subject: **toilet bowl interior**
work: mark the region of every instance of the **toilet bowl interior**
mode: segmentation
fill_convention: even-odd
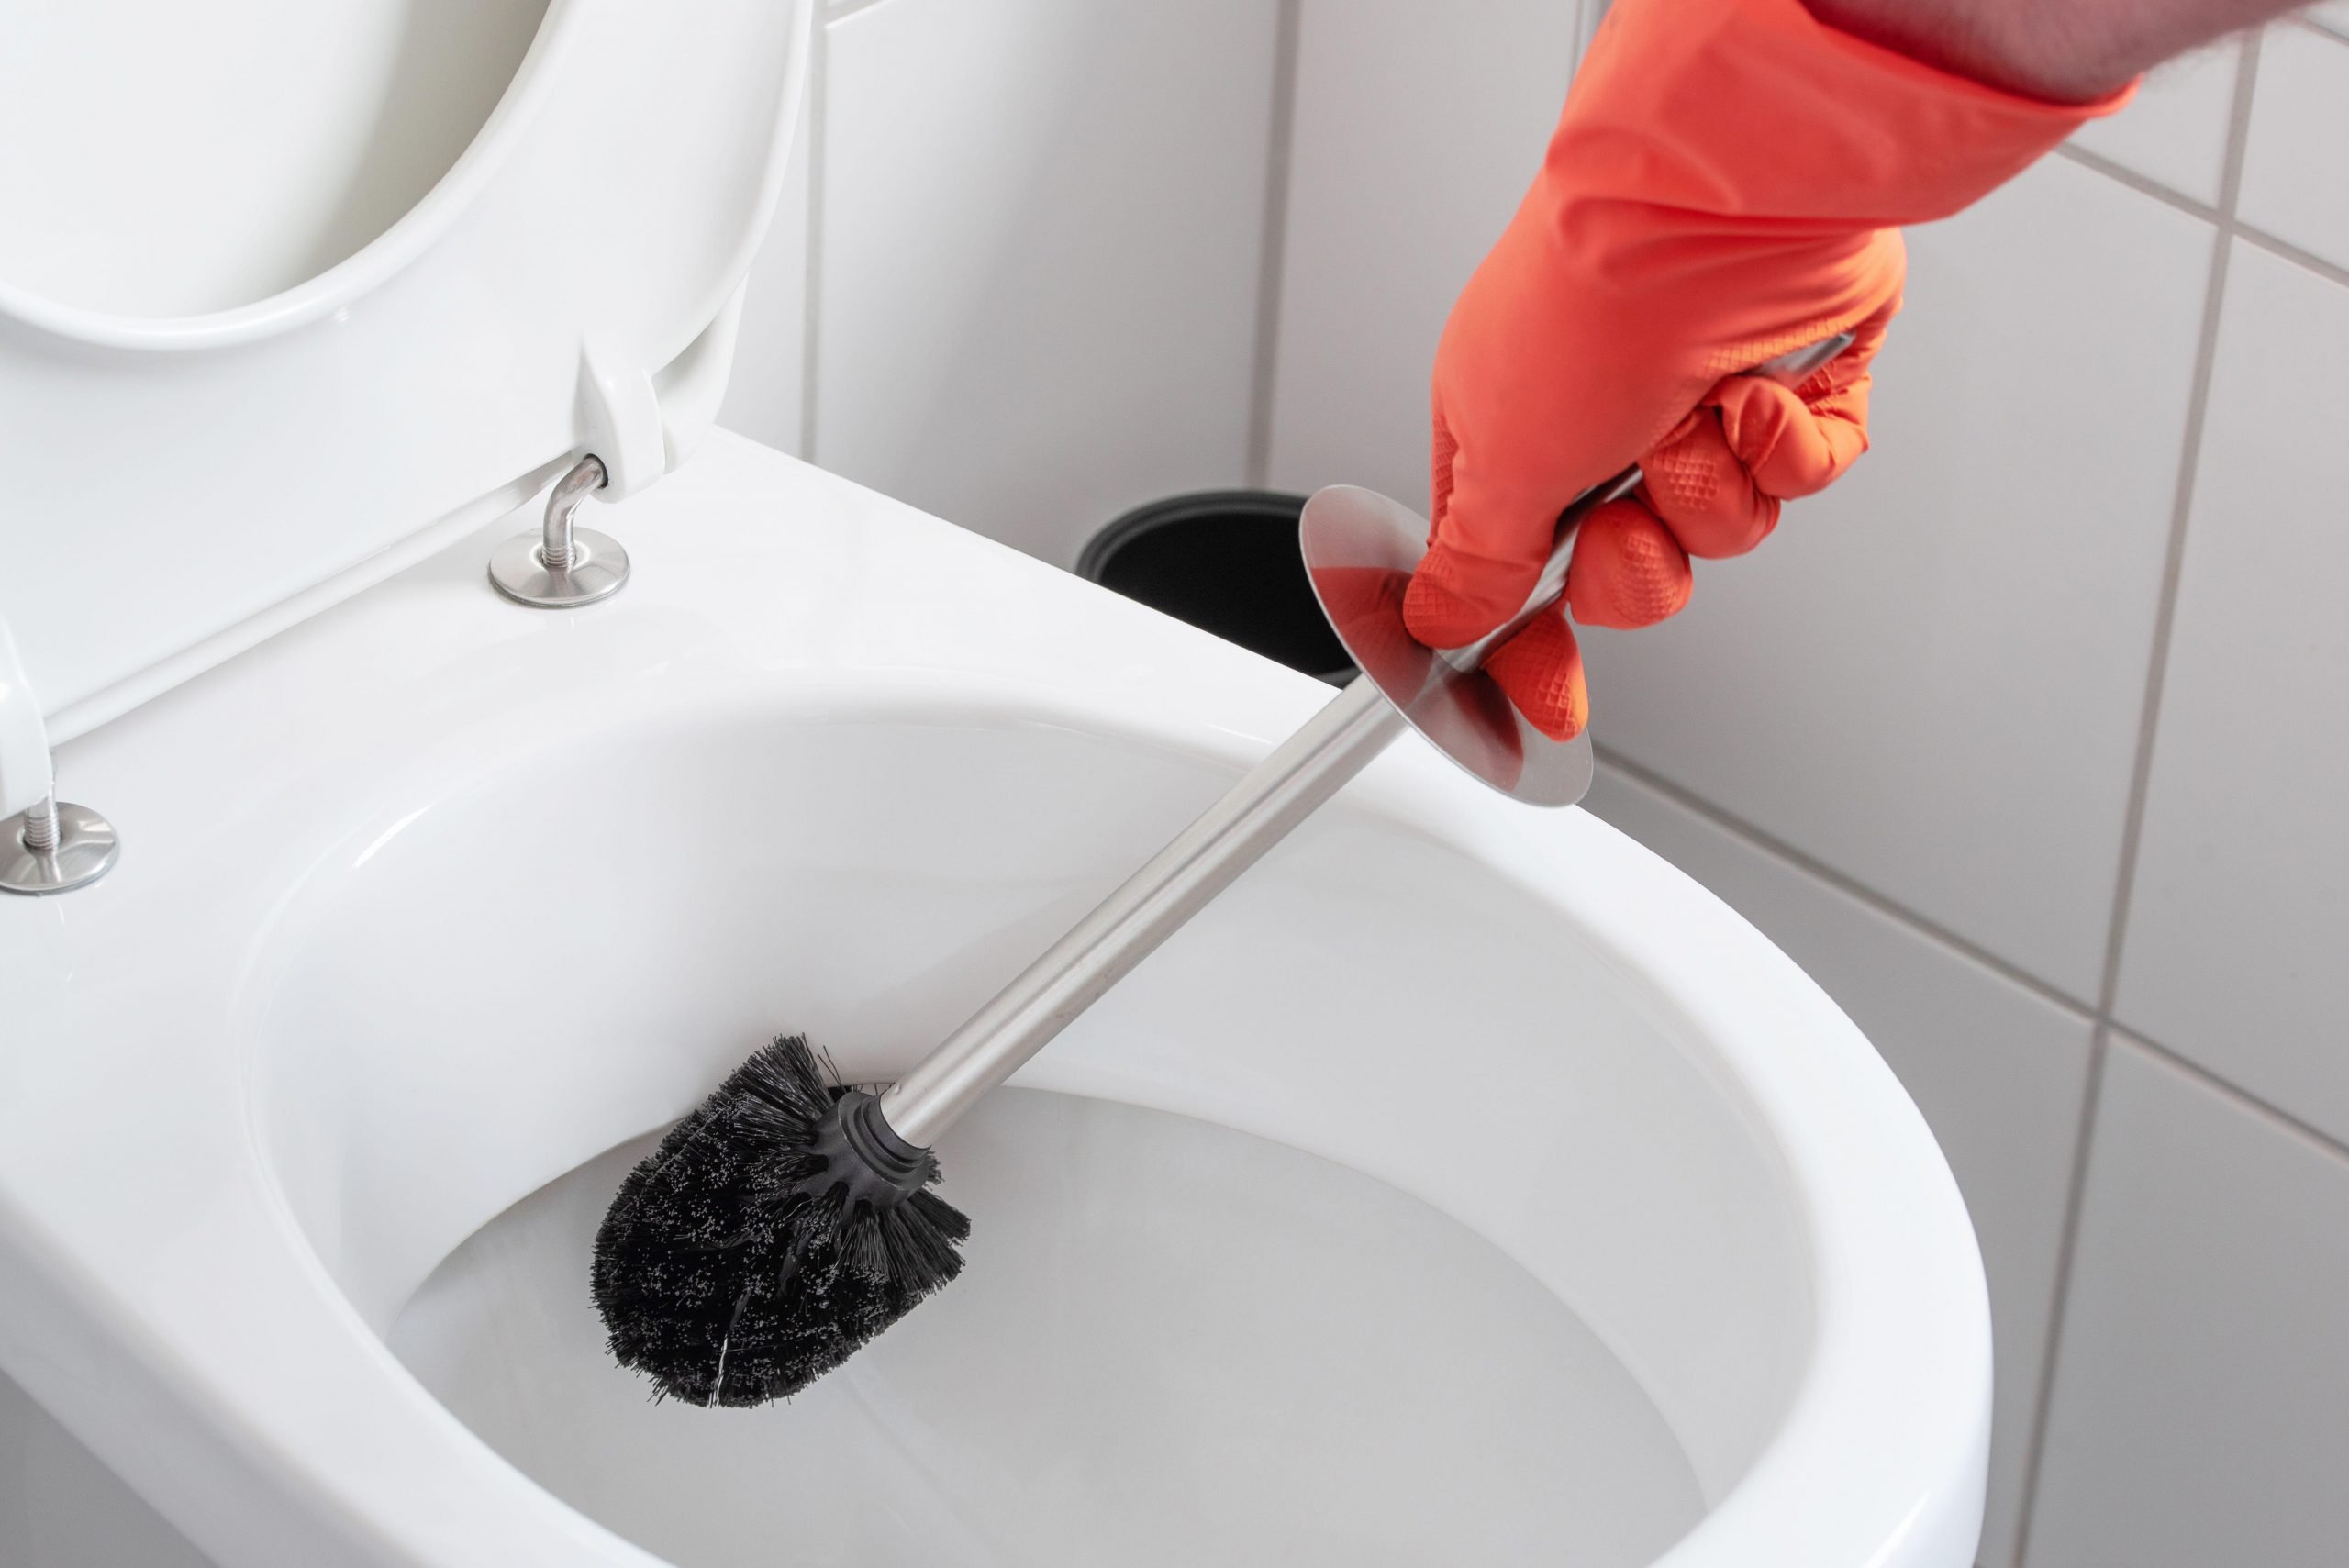
[[[464,152],[507,90],[547,9],[547,0],[217,0],[199,6],[155,6],[151,0],[78,0],[72,6],[10,6],[0,18],[0,281],[59,303],[135,318],[197,316],[240,306],[292,288],[362,250],[417,204]]]
[[[1213,1562],[1321,1565],[1564,1561],[1596,1568],[1648,1564],[1702,1516],[1687,1456],[1637,1383],[1583,1322],[1508,1258],[1431,1207],[1341,1165],[1195,1118],[1070,1095],[1007,1088],[942,1141],[951,1194],[983,1218],[961,1281],[789,1404],[747,1412],[656,1404],[604,1353],[601,1324],[579,1287],[579,1258],[639,1140],[578,1168],[493,1220],[444,1262],[391,1325],[390,1346],[441,1401],[523,1472],[603,1524],[684,1568],[733,1568],[791,1560],[860,1563],[1017,1562],[1041,1568]]]
[[[650,1454],[735,1452],[708,1432],[764,1432],[733,1471],[714,1456],[686,1473],[747,1486],[795,1461],[793,1442],[895,1455],[864,1473],[877,1506],[904,1492],[932,1521],[899,1544],[1007,1551],[985,1470],[1049,1427],[1061,1456],[1127,1451],[1138,1516],[1192,1496],[1204,1529],[1252,1517],[1230,1461],[1283,1407],[1326,1418],[1327,1453],[1289,1432],[1261,1451],[1307,1454],[1297,1482],[1397,1495],[1415,1418],[1457,1436],[1488,1412],[1497,1455],[1530,1430],[1562,1464],[1578,1451],[1642,1456],[1605,1489],[1623,1505],[1599,1520],[1567,1488],[1548,1497],[1599,1526],[1590,1561],[1643,1561],[1743,1473],[1782,1418],[1812,1335],[1804,1241],[1769,1149],[1704,1049],[1553,906],[1465,853],[1354,805],[1325,812],[1082,1020],[946,1147],[951,1190],[978,1221],[972,1274],[816,1394],[762,1415],[647,1408],[641,1387],[595,1362],[583,1241],[631,1145],[683,1112],[767,1034],[805,1029],[855,1078],[898,1071],[1220,789],[1230,770],[1208,760],[1085,730],[1014,703],[940,710],[681,689],[662,717],[507,753],[420,754],[282,910],[251,979],[253,1089],[264,1159],[305,1238],[356,1309],[456,1412],[529,1473],[593,1513]],[[692,1533],[720,1489],[671,1519],[607,1519],[686,1563],[731,1562],[741,1535]],[[1199,1440],[1149,1450],[1102,1427],[1147,1409]],[[1288,1401],[1217,1406],[1229,1388],[1275,1375],[1249,1346],[1296,1370]],[[1218,1241],[1275,1284],[1254,1301],[1214,1287]],[[1315,1327],[1377,1365],[1316,1383]],[[1000,1452],[939,1461],[978,1442],[990,1407],[1009,1435]],[[1540,1412],[1572,1406],[1591,1418],[1542,1429]],[[1280,1192],[1256,1214],[1240,1201],[1252,1182]],[[1144,1304],[1189,1301],[1142,1333]],[[547,1443],[608,1420],[606,1441]],[[1434,1490],[1413,1518],[1445,1518]]]

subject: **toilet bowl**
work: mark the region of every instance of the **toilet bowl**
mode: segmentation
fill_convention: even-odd
[[[950,1185],[978,1222],[967,1277],[801,1401],[751,1414],[663,1407],[596,1354],[582,1240],[617,1166],[771,1031],[807,1029],[858,1077],[899,1068],[1327,694],[1328,688],[796,462],[725,436],[628,507],[638,580],[610,603],[562,617],[507,605],[480,579],[494,528],[72,743],[67,774],[121,824],[127,853],[105,881],[62,898],[0,902],[8,1023],[0,1062],[0,1363],[221,1564],[770,1562],[786,1527],[817,1561],[1419,1561],[1448,1539],[1509,1559],[1703,1565],[1966,1563],[1979,1519],[1989,1351],[1979,1264],[1959,1197],[1923,1124],[1865,1042],[1809,979],[1720,903],[1589,816],[1518,807],[1418,745],[1399,746],[1042,1055],[945,1150]]]
[[[1799,970],[1716,899],[1587,815],[1518,806],[1409,740],[1395,748],[956,1129],[941,1153],[975,1227],[965,1277],[797,1401],[751,1412],[662,1405],[600,1353],[584,1240],[626,1162],[773,1032],[807,1030],[852,1079],[897,1073],[1320,702],[1329,688],[835,477],[710,428],[744,275],[803,85],[809,7],[755,0],[509,0],[482,6],[237,0],[250,34],[187,39],[247,87],[168,106],[195,175],[286,151],[270,106],[327,117],[348,165],[221,184],[228,238],[97,130],[65,148],[64,207],[0,203],[0,812],[36,806],[55,777],[120,843],[104,876],[56,896],[0,898],[0,1367],[219,1566],[1557,1562],[1689,1568],[1962,1568],[1982,1506],[1990,1349],[1979,1259],[1955,1188],[1923,1123],[1865,1040]],[[558,475],[580,495],[627,550],[625,589],[575,610],[527,608],[487,575]],[[103,26],[19,85],[59,114],[106,83]],[[270,72],[354,71],[388,50],[393,75],[274,93]],[[384,130],[414,103],[478,128],[422,142]],[[113,236],[106,265],[76,265],[69,234]],[[189,226],[189,247],[130,245],[165,217]]]

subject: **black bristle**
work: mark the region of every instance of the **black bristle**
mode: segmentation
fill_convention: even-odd
[[[592,1288],[617,1361],[651,1376],[662,1395],[705,1405],[755,1406],[794,1394],[841,1362],[960,1272],[967,1218],[927,1188],[940,1180],[937,1161],[926,1151],[911,1151],[894,1189],[858,1169],[840,1144],[841,1105],[868,1098],[834,1083],[803,1036],[783,1036],[761,1050],[675,1127],[622,1183],[596,1240]]]

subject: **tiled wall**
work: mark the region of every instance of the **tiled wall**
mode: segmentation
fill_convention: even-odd
[[[813,241],[785,231],[768,246],[751,291],[772,335],[746,337],[741,360],[799,369],[805,386],[766,369],[733,391],[723,418],[733,428],[1065,565],[1092,533],[1130,506],[1170,494],[1240,483],[1248,465],[1259,354],[1257,330],[1285,19],[1276,0],[1102,5],[1101,0],[871,0],[830,7],[818,65],[807,204]]]
[[[1963,217],[1913,234],[1910,307],[1881,364],[1875,453],[1751,559],[1705,567],[1692,610],[1664,629],[1590,639],[1605,773],[1590,806],[1691,872],[1787,948],[1875,1039],[1934,1125],[1973,1207],[1991,1278],[1998,1351],[1994,1465],[1984,1568],[2168,1568],[2349,1562],[2349,748],[2338,688],[2349,664],[2349,0],[2164,69],[2133,106]],[[834,21],[818,154],[808,393],[738,425],[1061,562],[1119,506],[1175,489],[1250,480],[1297,490],[1341,480],[1424,494],[1426,367],[1449,300],[1508,213],[1541,152],[1586,18],[1564,0],[879,1]],[[982,75],[1042,81],[1041,108],[931,78],[959,46],[939,12],[1019,20]],[[941,162],[938,143],[975,124],[1012,150]],[[1044,228],[1009,232],[985,205],[1018,196]],[[772,263],[797,306],[796,257]]]

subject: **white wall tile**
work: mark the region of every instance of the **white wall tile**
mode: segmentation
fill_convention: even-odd
[[[1743,914],[1808,971],[1874,1041],[1931,1124],[1960,1184],[1981,1241],[1991,1297],[1996,1350],[1993,1455],[1981,1562],[2001,1568],[2013,1560],[2016,1519],[2059,1262],[2062,1226],[2089,1056],[2090,1022],[1727,830],[1613,768],[1603,765],[1586,807],[1683,869]]]
[[[809,109],[803,106],[771,228],[751,271],[733,370],[718,421],[727,428],[795,455],[800,454],[805,367],[810,173]]]
[[[2220,201],[2228,132],[2243,43],[2231,39],[2158,67],[2149,73],[2135,100],[2121,113],[2088,124],[2073,136],[2073,143],[2176,192],[2213,206]]]
[[[1308,492],[1328,483],[1364,484],[1425,507],[1430,434],[1428,383],[1435,346],[1453,299],[1515,208],[1537,170],[1564,99],[1577,45],[1577,6],[1563,0],[1305,0],[1302,12],[1269,473],[1275,487]]]
[[[1871,452],[1830,493],[1789,506],[1776,536],[1747,559],[1699,563],[1693,606],[1672,623],[1637,633],[1590,633],[1594,734],[1636,761],[2076,997],[2092,1000],[2099,981],[2212,244],[2209,225],[2072,162],[2051,159],[1960,218],[1913,233],[1908,306],[1878,365]]]
[[[2102,1080],[2038,1495],[2027,1548],[2027,1568],[2319,1568],[2349,1554],[2349,1161],[2124,1040],[2115,1044]]]
[[[2349,168],[2344,168],[2343,151],[2349,149],[2349,39],[2288,23],[2268,28],[2262,46],[2238,207],[2242,221],[2343,268],[2349,268]]]
[[[13,1381],[0,1374],[0,1562],[25,1568],[208,1568],[206,1560]]]
[[[2349,1140],[2349,1052],[2342,1049],[2349,993],[2349,728],[2343,721],[2349,645],[2349,289],[2238,241],[2232,262],[2165,680],[2116,1011],[2126,1024],[2262,1097]]]
[[[1270,131],[1276,10],[1270,0],[890,0],[829,23],[821,201],[815,459],[839,473],[1064,565],[1118,512],[1167,494],[1241,482],[1246,462]]]

